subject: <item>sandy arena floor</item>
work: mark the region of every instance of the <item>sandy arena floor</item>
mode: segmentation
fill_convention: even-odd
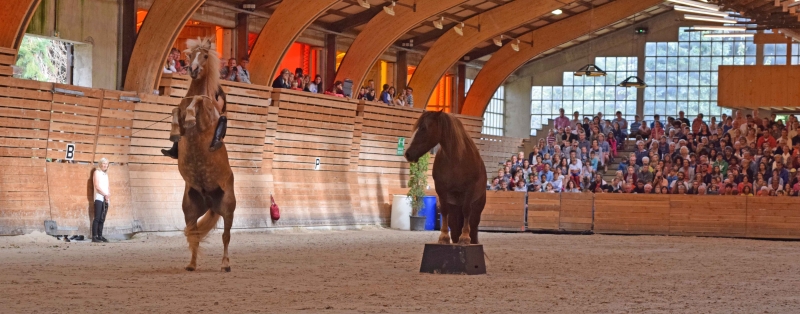
[[[233,273],[220,273],[221,243],[219,233],[210,236],[196,272],[182,270],[190,256],[182,236],[138,235],[134,240],[105,244],[63,243],[40,236],[0,237],[0,313],[265,313],[375,313],[512,313],[637,313],[641,312],[700,313],[800,313],[800,242],[681,237],[553,235],[482,233],[482,240],[489,258],[487,276],[430,275],[418,273],[423,243],[436,240],[436,232],[415,233],[386,230],[363,231],[323,231],[292,233],[233,233],[231,251]]]

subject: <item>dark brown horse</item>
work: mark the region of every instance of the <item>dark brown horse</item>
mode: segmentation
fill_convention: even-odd
[[[438,243],[449,244],[451,239],[456,243],[463,245],[478,244],[478,228],[480,217],[486,202],[486,183],[487,179],[485,167],[477,147],[466,131],[463,125],[455,116],[442,112],[424,112],[413,127],[415,132],[410,145],[405,154],[406,159],[411,162],[416,162],[423,155],[439,144],[442,148],[436,154],[433,167],[433,178],[440,205],[442,220],[441,232]],[[448,235],[448,225],[450,230],[450,235]]]
[[[209,150],[222,106],[215,96],[220,87],[219,78],[220,61],[213,44],[209,39],[187,41],[189,62],[189,73],[193,79],[186,96],[179,106],[173,110],[173,124],[170,139],[178,139],[178,169],[186,184],[182,204],[186,224],[185,233],[192,254],[190,263],[185,268],[190,271],[195,270],[200,241],[215,227],[220,217],[224,219],[222,271],[230,271],[228,248],[236,203],[234,192],[234,177],[230,166],[225,145],[214,151]]]

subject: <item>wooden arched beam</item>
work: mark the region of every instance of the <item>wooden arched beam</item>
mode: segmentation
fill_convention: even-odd
[[[134,91],[146,93],[151,93],[158,88],[158,84],[162,73],[163,66],[168,54],[184,26],[199,7],[203,4],[205,0],[155,0],[151,6],[137,36],[126,76],[124,89],[128,91]]]
[[[0,47],[18,50],[30,21],[41,0],[15,0],[13,1],[4,1],[0,14]]]
[[[340,81],[350,78],[354,82],[354,86],[362,86],[367,75],[372,66],[379,58],[393,43],[410,30],[430,17],[440,13],[450,8],[465,2],[467,0],[439,0],[435,1],[423,1],[417,2],[416,13],[410,8],[398,5],[394,7],[395,17],[380,12],[368,22],[349,48],[337,72],[335,80]]]
[[[488,41],[504,32],[515,28],[535,18],[564,6],[561,2],[554,0],[516,0],[490,10],[469,19],[463,22],[469,25],[480,26],[480,30],[469,26],[463,27],[463,37],[452,31],[448,31],[437,40],[424,56],[412,76],[409,86],[413,88],[415,98],[423,100],[415,102],[415,107],[424,108],[439,80],[456,62],[480,43]]]
[[[526,40],[532,38],[535,46],[520,44],[520,49],[517,53],[508,44],[493,54],[476,77],[465,100],[461,113],[465,115],[482,116],[493,94],[506,78],[533,58],[543,52],[585,35],[596,31],[651,7],[661,4],[664,0],[618,0],[594,9],[594,14],[588,11],[567,18],[535,30],[522,36]]]
[[[291,46],[307,27],[340,0],[325,0],[303,1],[293,0],[295,1],[283,1],[271,16],[260,33],[250,53],[251,79],[252,83],[262,85],[270,85],[278,67]]]

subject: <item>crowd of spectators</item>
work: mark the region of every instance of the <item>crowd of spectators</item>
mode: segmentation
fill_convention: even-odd
[[[630,126],[619,111],[613,119],[604,119],[602,113],[580,119],[580,112],[574,112],[572,120],[561,111],[547,137],[539,140],[527,157],[522,151],[508,159],[486,186],[490,190],[556,193],[567,192],[722,195],[773,196],[800,196],[800,125],[794,115],[788,116],[787,121],[778,120],[774,114],[763,118],[759,117],[755,109],[751,115],[737,110],[733,116],[722,114],[719,123],[715,116],[708,120],[700,113],[691,122],[681,110],[678,117],[667,117],[665,122],[659,115],[654,115],[653,121],[643,122],[638,115]],[[635,139],[633,151],[627,154],[617,154],[624,149],[627,139]],[[610,182],[603,178],[606,173],[615,175]],[[618,161],[618,167],[608,166]]]
[[[350,92],[345,91],[344,82],[337,81],[328,89],[324,89],[321,75],[315,75],[312,80],[312,75],[304,74],[302,68],[297,68],[294,73],[284,68],[272,84],[273,88],[289,89],[349,98],[353,98]],[[376,92],[374,80],[370,79],[366,85],[360,88],[354,99],[382,102],[390,106],[414,106],[413,89],[408,87],[401,91],[396,91],[395,87],[384,84],[381,93]],[[237,61],[234,57],[222,62],[220,70],[220,79],[250,84],[249,58],[245,57]],[[185,75],[187,71],[185,61],[180,60],[181,52],[173,47],[164,66],[163,73],[175,73]]]

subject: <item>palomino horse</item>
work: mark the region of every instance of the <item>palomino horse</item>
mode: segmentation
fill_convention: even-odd
[[[487,179],[485,167],[477,147],[464,128],[462,124],[455,116],[441,112],[424,112],[414,126],[415,132],[410,145],[405,154],[405,158],[411,162],[416,162],[423,155],[440,143],[441,148],[436,155],[433,167],[433,178],[439,199],[442,218],[441,232],[438,243],[443,244],[449,244],[451,239],[456,243],[463,245],[478,244],[478,228],[480,217],[486,202],[486,183]],[[448,225],[450,232],[448,236]]]
[[[186,96],[179,106],[173,110],[173,124],[170,138],[174,140],[179,138],[178,145],[179,150],[178,163],[179,171],[186,184],[182,204],[186,224],[185,233],[192,254],[190,263],[186,266],[186,270],[191,271],[195,270],[200,241],[215,227],[220,215],[224,221],[222,270],[230,272],[228,248],[236,203],[234,192],[234,178],[229,162],[225,146],[212,152],[209,148],[219,116],[215,103],[215,94],[220,89],[219,76],[220,61],[214,45],[209,39],[187,40],[189,63],[189,73],[193,79]]]

